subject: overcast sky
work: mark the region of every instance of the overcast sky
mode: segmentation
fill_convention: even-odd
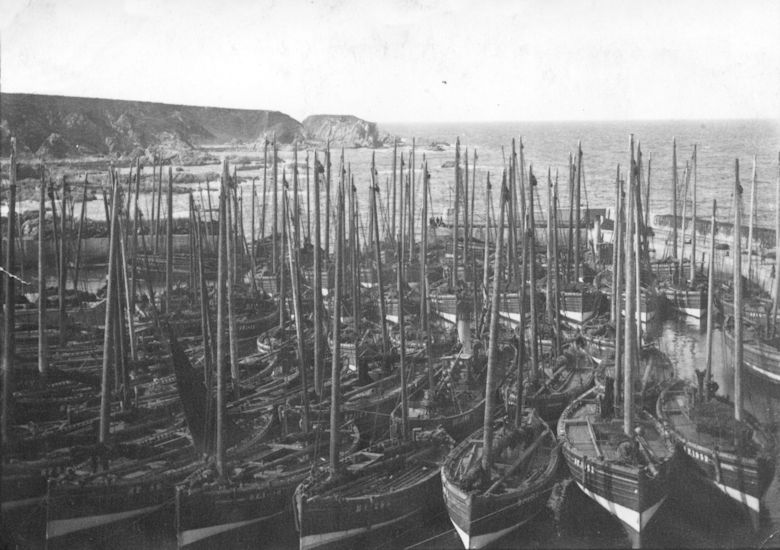
[[[3,91],[158,101],[172,103],[281,110],[299,119],[314,113],[349,113],[378,122],[609,119],[779,118],[780,107],[780,0],[683,0],[655,1],[603,0],[473,1],[377,0],[2,0],[0,7],[0,64]]]

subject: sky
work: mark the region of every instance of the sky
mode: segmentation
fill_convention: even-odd
[[[322,0],[1,0],[0,5],[0,84],[2,91],[155,101],[168,103],[279,110],[299,119],[311,114],[353,114],[376,122],[764,118],[780,119],[780,1],[770,0],[516,0]]]

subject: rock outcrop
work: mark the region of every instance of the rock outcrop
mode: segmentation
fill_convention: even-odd
[[[366,121],[351,115],[313,115],[303,119],[303,127],[306,139],[311,141],[324,142],[330,141],[331,145],[335,147],[381,147],[385,142],[387,137],[380,137],[377,124],[373,122]]]
[[[128,156],[143,151],[148,154],[155,153],[167,156],[187,156],[200,146],[226,143],[253,144],[275,133],[279,143],[291,143],[304,137],[302,124],[286,114],[276,111],[214,108],[131,101],[27,94],[14,94],[2,93],[0,97],[0,145],[3,157],[8,154],[11,134],[17,138],[17,151],[55,158],[91,155]]]

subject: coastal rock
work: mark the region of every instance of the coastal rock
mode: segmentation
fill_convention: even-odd
[[[9,151],[10,135],[17,137],[17,149],[22,153],[28,151],[53,157],[99,155],[128,156],[139,150],[162,154],[167,157],[191,157],[200,146],[230,143],[253,144],[275,134],[279,143],[291,143],[304,137],[301,123],[279,111],[213,108],[132,101],[26,94],[2,94],[0,96],[0,111],[3,117],[0,123],[3,152]]]
[[[382,146],[388,138],[392,141],[392,137],[386,136],[380,137],[377,124],[349,115],[312,115],[303,120],[303,126],[306,139],[323,143],[329,141],[333,147],[367,147],[374,148]]]

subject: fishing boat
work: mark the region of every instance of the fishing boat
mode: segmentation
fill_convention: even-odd
[[[635,431],[632,438],[624,433],[622,419],[606,416],[604,403],[610,400],[603,387],[596,386],[571,404],[563,413],[558,423],[558,437],[562,444],[563,455],[572,477],[583,492],[623,522],[634,544],[641,544],[641,536],[655,514],[667,497],[669,477],[674,448],[666,441],[662,425],[644,412],[638,412],[634,421]]]
[[[774,454],[775,444],[773,436],[751,415],[745,412],[741,421],[734,420],[734,404],[723,398],[715,395],[708,402],[694,383],[684,380],[676,380],[661,392],[657,405],[657,416],[686,458],[685,463],[690,471],[695,472],[732,499],[745,507],[756,527],[762,508],[761,500],[774,477],[776,459]]]
[[[411,431],[419,430],[428,431],[440,427],[457,441],[474,431],[479,425],[484,415],[484,376],[485,358],[473,356],[467,357],[460,354],[453,356],[444,356],[439,359],[434,367],[439,373],[436,385],[433,389],[423,386],[416,392],[410,394],[408,408],[408,426]],[[399,433],[402,422],[400,404],[391,412],[391,433]]]
[[[376,444],[345,459],[342,472],[337,476],[328,476],[326,472],[318,472],[300,485],[295,492],[295,516],[302,550],[314,548],[342,548],[350,539],[406,522],[427,517],[442,506],[439,470],[440,464],[455,443],[442,429],[432,432],[415,432],[409,441],[392,439]]]
[[[212,547],[224,537],[232,537],[238,532],[260,533],[264,529],[278,524],[289,525],[293,513],[292,498],[296,488],[315,465],[327,457],[329,433],[313,425],[311,430],[306,433],[298,431],[260,445],[248,456],[232,464],[230,478],[220,482],[212,471],[199,471],[181,484],[176,490],[176,527],[178,548]],[[342,456],[356,451],[360,442],[360,434],[351,424],[341,431]]]
[[[624,250],[626,311],[624,322],[625,339],[618,334],[616,338],[616,357],[623,362],[622,376],[617,364],[604,384],[597,385],[572,403],[565,409],[558,422],[557,433],[569,472],[580,489],[588,496],[619,519],[623,524],[633,546],[641,547],[643,537],[650,522],[668,495],[668,484],[674,450],[672,443],[666,438],[661,424],[641,408],[634,406],[634,385],[635,355],[637,351],[637,324],[634,318],[634,305],[639,300],[636,277],[633,232],[639,230],[633,213],[639,189],[635,164],[633,135],[630,144],[631,157],[630,174],[627,184]],[[621,281],[621,260],[617,258],[617,282]]]
[[[472,434],[449,454],[441,469],[442,488],[449,517],[466,548],[481,548],[516,530],[537,515],[542,509],[550,494],[560,462],[560,451],[552,431],[533,409],[517,410],[511,418],[503,411],[497,411],[494,405],[494,388],[499,353],[498,330],[500,277],[495,275],[493,285],[485,394],[486,402],[482,428]],[[498,234],[494,273],[501,274],[501,261],[504,235]],[[499,227],[503,225],[509,194],[505,182],[502,189]],[[519,350],[515,350],[515,359],[509,365],[519,365]]]
[[[533,408],[540,417],[546,421],[553,422],[557,421],[564,409],[576,398],[592,387],[595,379],[596,369],[596,363],[589,355],[571,345],[565,352],[554,358],[541,362],[548,364],[539,369],[539,375],[536,381],[532,382],[526,378],[524,390],[525,407]],[[506,408],[514,408],[517,403],[517,388],[515,383],[503,384],[501,392]]]
[[[544,507],[552,489],[561,461],[555,435],[534,409],[524,409],[520,428],[505,419],[494,422],[493,464],[490,472],[483,472],[480,467],[483,445],[483,429],[478,429],[452,451],[442,467],[441,473],[444,498],[451,521],[465,548],[483,548],[532,520]]]
[[[595,316],[602,306],[603,296],[598,290],[590,287],[586,288],[563,288],[560,293],[560,313],[565,320],[578,325],[581,325]]]

